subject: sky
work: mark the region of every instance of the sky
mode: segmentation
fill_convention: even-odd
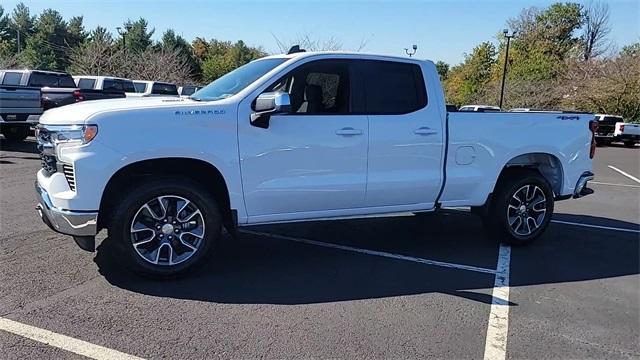
[[[242,40],[251,46],[261,46],[269,53],[279,53],[276,38],[286,43],[306,34],[315,39],[325,41],[332,38],[340,42],[345,50],[358,48],[364,42],[364,52],[401,55],[415,43],[418,47],[416,57],[456,64],[464,60],[464,54],[483,41],[496,41],[496,34],[506,27],[507,19],[517,16],[521,10],[532,6],[544,7],[554,2],[545,0],[479,1],[367,1],[355,0],[293,1],[275,0],[269,1],[136,0],[22,0],[36,14],[49,7],[57,10],[66,18],[83,15],[86,29],[93,29],[99,24],[115,34],[116,28],[128,19],[146,18],[156,31],[154,37],[157,41],[164,30],[171,28],[190,41],[197,36],[232,41]],[[611,31],[610,37],[618,47],[640,41],[640,0],[609,0]],[[7,13],[20,1],[0,0]]]

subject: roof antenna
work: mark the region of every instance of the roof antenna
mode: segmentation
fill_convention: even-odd
[[[288,50],[287,55],[297,53],[304,52],[307,50],[301,49],[299,45],[294,45]]]

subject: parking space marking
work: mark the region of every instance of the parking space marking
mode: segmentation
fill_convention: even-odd
[[[489,322],[486,336],[484,358],[486,360],[502,360],[506,358],[506,351],[508,335],[509,294],[510,256],[511,248],[507,245],[500,245],[498,259],[492,296],[492,302],[489,317]]]
[[[341,250],[376,256],[408,261],[430,265],[464,270],[490,274],[496,274],[496,270],[468,265],[444,262],[409,256],[373,250],[359,248],[343,245],[329,243],[306,239],[249,230],[243,229],[238,230],[244,233],[260,236],[263,236],[283,240],[292,241],[300,243]]]
[[[629,188],[640,188],[640,186],[636,185],[620,184],[610,183],[593,181],[589,181],[589,184],[603,185],[608,186],[631,187]]]
[[[608,167],[613,170],[633,180],[638,183],[640,183],[640,179],[637,178],[617,168],[613,166],[609,165]]]
[[[640,230],[614,227],[605,226],[589,224],[579,223],[566,221],[556,220],[551,220],[551,222],[556,223],[570,225],[586,227],[593,228],[597,228],[607,230],[635,233],[640,233]]]
[[[0,330],[4,331],[61,349],[93,359],[104,360],[110,359],[119,360],[141,360],[141,358],[118,351],[67,336],[55,333],[48,330],[42,329],[5,318],[0,317]]]

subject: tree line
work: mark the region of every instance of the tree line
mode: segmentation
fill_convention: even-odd
[[[568,2],[553,4],[544,8],[525,8],[518,16],[507,21],[508,28],[515,33],[510,44],[503,108],[521,108],[574,110],[621,115],[630,121],[640,122],[640,43],[628,45],[618,51],[608,37],[610,29],[608,4],[601,2],[591,3],[585,6],[577,3]],[[506,50],[506,37],[501,31],[496,35],[498,44],[488,41],[479,44],[468,53],[461,64],[452,67],[441,61],[436,64],[449,102],[457,105],[470,104],[498,105]]]
[[[250,61],[267,55],[263,48],[247,46],[243,41],[232,42],[198,37],[190,42],[171,29],[165,31],[157,42],[152,39],[155,31],[145,19],[127,20],[115,35],[101,25],[91,30],[85,29],[82,15],[65,20],[57,10],[47,9],[36,15],[32,14],[27,6],[20,2],[9,14],[0,5],[0,68],[23,67],[36,69],[66,71],[74,74],[105,75],[173,82],[180,84],[207,83]]]
[[[631,44],[617,51],[608,37],[610,31],[609,10],[606,3],[598,2],[586,5],[570,2],[558,2],[544,8],[526,8],[517,16],[507,20],[507,27],[516,33],[510,45],[504,103],[504,108],[522,107],[540,109],[578,110],[622,115],[629,120],[640,121],[640,43]],[[57,10],[47,9],[36,15],[32,15],[28,7],[21,3],[8,13],[0,5],[0,68],[15,67],[68,71],[75,74],[110,75],[138,79],[147,79],[180,83],[207,83],[250,61],[268,55],[263,48],[248,46],[242,41],[233,42],[197,37],[190,42],[170,29],[164,32],[158,41],[152,40],[155,30],[144,18],[125,21],[116,34],[100,26],[91,30],[85,29],[82,15],[65,20]],[[505,60],[506,38],[501,31],[496,36],[497,42],[486,41],[473,48],[461,64],[452,66],[441,61],[436,63],[449,103],[461,105],[474,103],[496,105],[499,100],[501,78]],[[288,41],[275,40],[281,51],[286,51],[290,44],[297,43],[310,50],[335,50],[343,47],[335,37],[323,42],[307,34]],[[356,50],[366,47],[364,40]]]

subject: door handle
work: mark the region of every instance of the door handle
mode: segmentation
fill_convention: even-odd
[[[341,129],[335,131],[336,135],[349,136],[362,135],[362,130],[356,129],[350,127],[346,127]]]
[[[414,134],[421,135],[433,135],[438,133],[437,131],[428,127],[420,127],[414,131]]]

